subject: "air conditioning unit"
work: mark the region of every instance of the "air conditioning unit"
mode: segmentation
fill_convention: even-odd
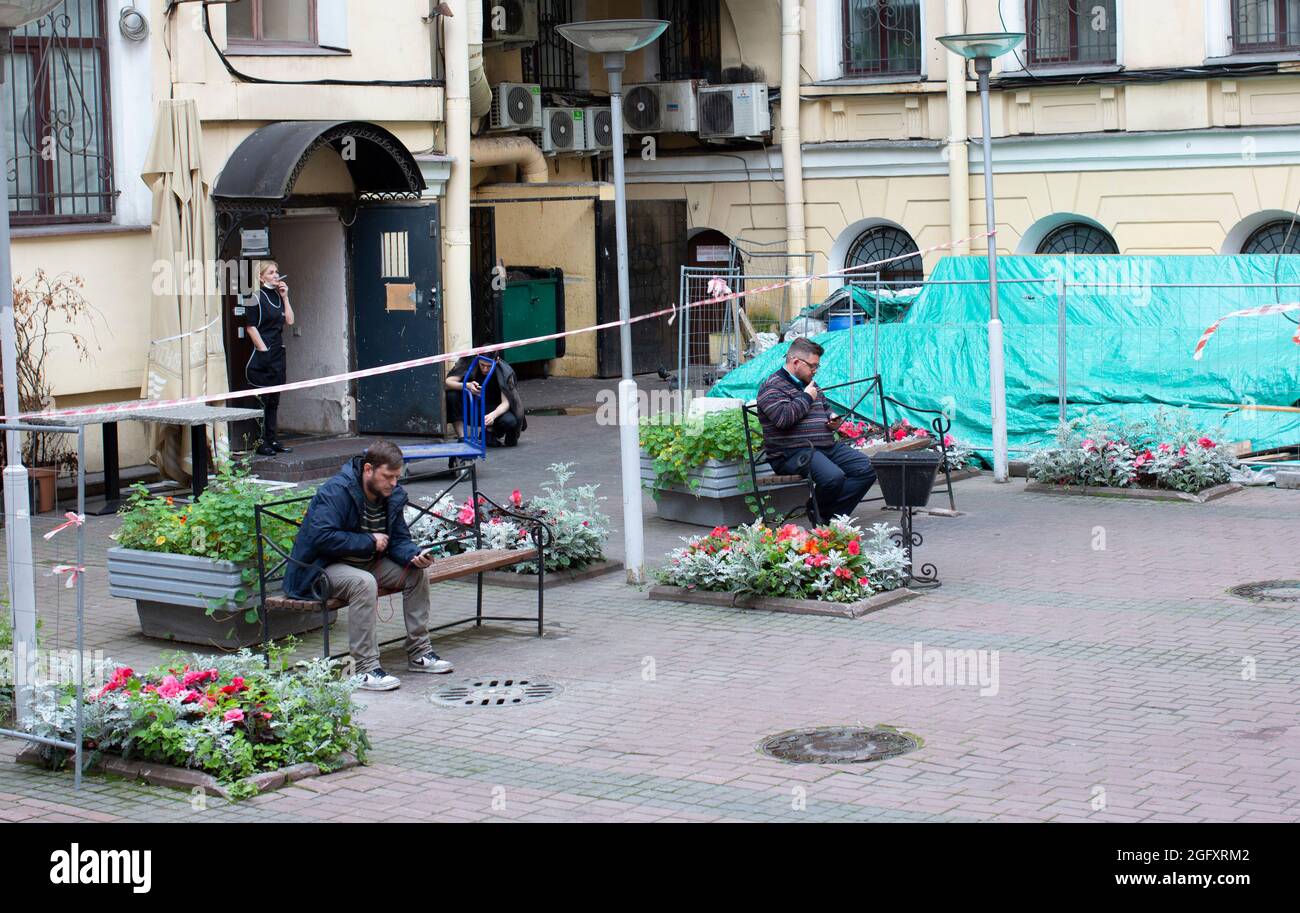
[[[582,153],[586,148],[586,131],[583,108],[546,107],[543,114],[542,148],[544,153],[550,155]]]
[[[701,87],[698,92],[699,136],[704,139],[720,139],[757,137],[771,132],[771,119],[768,101],[768,86],[760,83],[726,85]]]
[[[508,44],[537,43],[539,35],[539,0],[484,0],[483,26],[485,43],[495,44],[499,43]]]
[[[540,84],[506,83],[502,82],[495,87],[491,117],[491,124],[494,129],[541,130],[543,126],[543,110]]]
[[[623,102],[624,122],[628,133],[697,132],[696,80],[679,81],[639,84],[626,87]]]
[[[612,109],[608,107],[590,107],[585,109],[586,145],[587,149],[592,152],[609,151],[613,149],[613,134]]]

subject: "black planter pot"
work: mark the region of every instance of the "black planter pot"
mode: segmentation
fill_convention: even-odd
[[[893,508],[926,507],[942,458],[940,452],[932,450],[919,450],[900,452],[881,452],[871,458],[886,505]]]

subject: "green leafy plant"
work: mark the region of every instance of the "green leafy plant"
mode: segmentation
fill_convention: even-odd
[[[731,409],[685,418],[677,414],[663,414],[642,420],[640,428],[640,447],[652,458],[655,479],[651,489],[655,492],[675,484],[686,485],[693,490],[699,486],[698,480],[688,478],[691,470],[704,466],[710,459],[726,462],[748,460],[743,414],[740,409]],[[762,447],[763,441],[760,428],[750,427],[755,453]],[[741,487],[749,481],[742,474]]]
[[[363,761],[371,743],[356,720],[352,694],[360,678],[340,678],[335,664],[325,659],[287,665],[293,645],[272,649],[270,667],[248,649],[232,655],[210,656],[177,653],[164,658],[160,665],[143,674],[119,665],[106,685],[86,696],[83,706],[85,746],[94,754],[103,753],[201,770],[215,775],[238,798],[256,792],[244,779],[254,774],[308,762],[327,770],[337,768],[346,752]],[[73,737],[76,711],[74,692],[70,685],[46,685],[38,693],[32,732],[41,737],[66,740]],[[49,767],[60,768],[70,757],[65,750],[47,747],[42,754]]]
[[[244,585],[251,586],[256,580],[257,535],[254,510],[257,505],[283,499],[283,493],[273,492],[251,480],[246,467],[229,462],[218,465],[217,474],[197,500],[189,504],[177,503],[173,498],[154,495],[143,485],[136,485],[121,515],[121,525],[112,537],[120,547],[233,562],[239,567]],[[298,531],[297,525],[264,515],[262,533],[283,548],[289,550]],[[302,500],[276,512],[300,521],[310,501]],[[208,615],[232,606],[218,602],[208,607]],[[257,609],[248,609],[245,618],[251,623],[257,620]],[[247,596],[242,592],[234,606]]]

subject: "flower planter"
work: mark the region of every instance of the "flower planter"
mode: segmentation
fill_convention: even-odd
[[[782,598],[741,597],[736,594],[662,585],[656,585],[649,590],[650,600],[682,602],[799,614],[855,618],[878,611],[888,606],[916,597],[921,594],[906,588],[900,588],[879,593],[869,598],[850,603],[842,603]]]
[[[692,469],[687,475],[687,482],[698,482],[697,489],[678,483],[657,486],[652,457],[641,451],[641,479],[646,488],[656,489],[656,513],[663,519],[703,526],[733,525],[752,521],[755,517],[747,498],[753,494],[748,462],[708,460],[703,466]],[[759,494],[770,499],[770,506],[779,513],[784,513],[804,505],[807,500],[807,487],[804,482],[763,487]],[[759,477],[772,474],[770,466],[765,462],[756,466]]]
[[[1205,503],[1242,490],[1243,486],[1237,483],[1226,483],[1211,487],[1196,494],[1165,489],[1131,488],[1120,488],[1105,486],[1060,485],[1029,480],[1024,488],[1026,492],[1066,495],[1080,495],[1112,498],[1199,503]]]
[[[261,623],[245,621],[244,610],[257,605],[256,585],[243,584],[239,567],[231,562],[198,557],[128,549],[118,547],[107,550],[110,595],[135,600],[142,632],[147,637],[233,650],[261,642]],[[317,630],[323,625],[318,613],[270,612],[270,635],[275,638]],[[219,599],[224,605],[212,615],[206,614],[209,606]],[[338,613],[330,612],[330,623],[334,622]]]
[[[623,568],[623,562],[608,560],[594,563],[580,570],[550,571],[546,573],[543,588],[545,590],[575,582],[594,578],[617,572]],[[484,584],[523,589],[536,589],[538,575],[505,571],[492,571],[483,574]]]

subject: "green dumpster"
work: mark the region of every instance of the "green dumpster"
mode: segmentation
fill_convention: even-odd
[[[533,279],[508,283],[501,300],[501,306],[499,342],[508,342],[558,333],[562,328],[560,310],[562,298],[561,279],[556,277],[541,279]],[[557,340],[549,340],[506,350],[505,357],[512,365],[554,359],[563,355]]]

